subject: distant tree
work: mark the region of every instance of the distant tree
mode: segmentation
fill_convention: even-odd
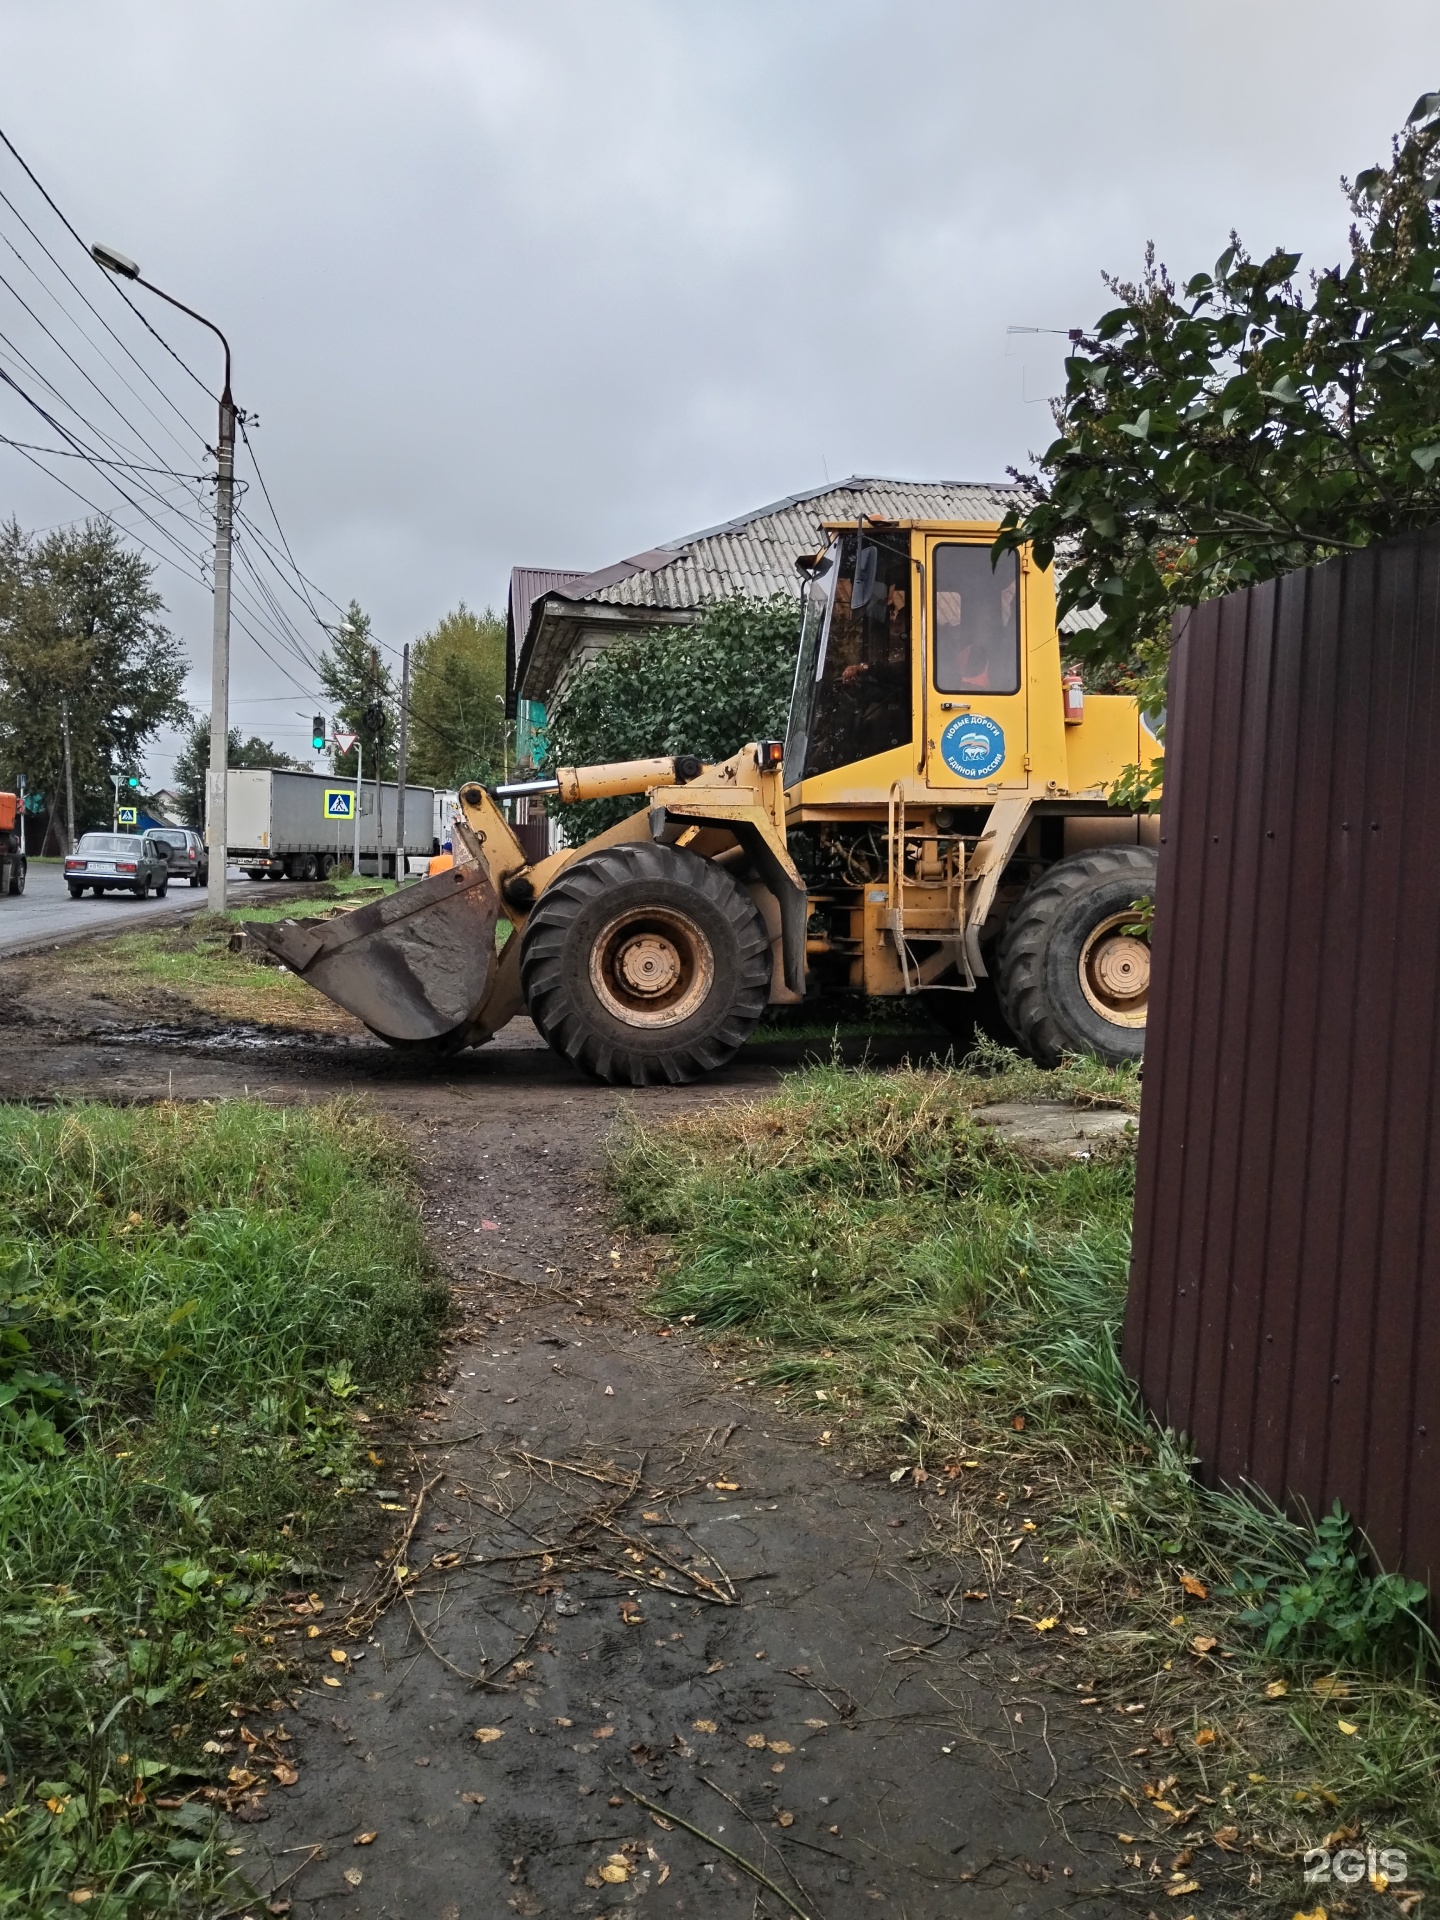
[[[696,625],[664,627],[619,640],[583,668],[549,720],[549,764],[582,765],[657,755],[692,753],[710,761],[727,757],[749,740],[784,736],[798,644],[799,600],[779,593],[765,601],[736,596],[710,606]],[[583,839],[635,811],[637,800],[595,801],[555,808],[570,841]]]
[[[176,758],[173,777],[176,792],[183,801],[186,823],[203,831],[210,752],[210,725],[208,719],[192,715],[184,746]],[[238,728],[231,728],[228,735],[227,764],[228,768],[274,768],[284,770],[309,771],[311,764],[293,758],[258,736],[243,737]]]
[[[353,598],[333,637],[331,646],[321,654],[318,666],[320,682],[333,704],[340,730],[356,733],[361,743],[365,779],[374,777],[378,769],[384,779],[394,779],[398,745],[398,702],[393,677],[372,638],[370,618]],[[335,774],[353,779],[356,771],[356,750],[331,753]]]
[[[412,657],[407,777],[423,785],[452,790],[468,779],[490,784],[504,777],[506,726],[504,715],[505,671],[505,620],[491,609],[476,614],[462,602],[416,644]]]
[[[137,772],[147,744],[164,724],[184,721],[188,711],[181,696],[186,672],[185,653],[163,623],[164,605],[152,583],[153,567],[140,554],[127,549],[112,527],[100,520],[38,536],[27,534],[14,519],[0,526],[0,770],[8,784],[23,773],[33,790],[43,791],[52,821],[65,818],[61,704],[68,704],[77,831],[110,821],[112,802],[111,774]]]
[[[1104,621],[1069,641],[1089,669],[1126,671],[1147,705],[1163,704],[1172,615],[1184,606],[1440,520],[1440,92],[1419,99],[1384,166],[1371,167],[1345,188],[1353,217],[1349,260],[1298,282],[1299,255],[1279,248],[1256,262],[1235,236],[1210,273],[1195,274],[1180,291],[1150,249],[1138,284],[1106,278],[1118,301],[1079,342],[1066,364],[1067,388],[1055,411],[1059,435],[1043,456],[1032,502],[1011,515],[997,546],[1032,543],[1038,560],[1063,564],[1058,608],[1099,608]],[[1126,797],[1142,799],[1151,784],[1138,774],[1125,784]]]

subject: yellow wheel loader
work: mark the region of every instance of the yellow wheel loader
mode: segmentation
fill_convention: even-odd
[[[524,1010],[554,1049],[599,1080],[630,1085],[690,1081],[730,1060],[767,1007],[822,995],[917,996],[956,1032],[972,1027],[977,1008],[1044,1064],[1073,1051],[1123,1061],[1143,1049],[1150,953],[1134,907],[1154,886],[1153,824],[1110,809],[1105,792],[1129,763],[1147,763],[1159,749],[1131,698],[1087,693],[1062,667],[1051,577],[1022,552],[992,563],[993,523],[864,521],[827,527],[824,549],[796,561],[803,581],[797,667],[787,740],[750,743],[716,766],[685,756],[560,771],[552,778],[460,792],[453,868],[335,920],[254,929],[280,959],[394,1045],[449,1050],[482,1042]],[[610,831],[531,863],[505,820],[502,803],[525,793],[571,802],[632,794],[642,804]],[[512,926],[497,952],[498,921]]]

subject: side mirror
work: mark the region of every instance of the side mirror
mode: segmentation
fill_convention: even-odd
[[[863,610],[873,597],[878,568],[878,548],[861,543],[858,551],[851,600],[851,610],[855,612]]]

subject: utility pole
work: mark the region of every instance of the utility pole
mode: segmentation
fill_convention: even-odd
[[[354,826],[353,874],[358,878],[360,871],[360,819],[363,785],[363,742],[358,736],[356,740],[357,764],[355,793]]]
[[[73,854],[76,844],[71,746],[68,701],[61,699],[61,715],[65,780],[68,842],[66,851]]]
[[[211,727],[206,836],[211,856],[208,863],[207,906],[211,912],[225,912],[227,901],[228,801],[227,780],[229,655],[235,430],[238,417],[231,390],[231,354],[227,339],[217,325],[145,279],[134,262],[110,247],[95,243],[89,251],[100,266],[116,276],[136,282],[209,329],[220,339],[225,355],[223,388],[219,403],[212,651]]]
[[[371,716],[373,721],[376,760],[375,777],[377,878],[383,879],[383,865],[384,847],[382,803],[384,709],[381,694],[381,678],[378,648],[371,646],[372,694]]]
[[[212,677],[209,780],[211,789],[208,842],[212,850],[207,869],[207,910],[215,914],[227,911],[228,800],[228,702],[231,576],[236,411],[231,393],[227,344],[225,383],[219,406],[219,422],[212,642]]]
[[[396,873],[397,885],[408,871],[405,824],[407,764],[408,760],[408,712],[410,677],[410,646],[406,642],[402,655],[402,682],[399,731],[397,779]]]

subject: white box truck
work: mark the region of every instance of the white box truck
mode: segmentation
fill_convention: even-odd
[[[268,877],[306,880],[327,879],[339,864],[351,862],[356,844],[356,783],[331,774],[258,769],[231,769],[227,775],[228,860],[256,880]],[[387,875],[395,872],[398,786],[383,782],[377,846],[376,784],[367,778],[358,797],[360,872],[379,873],[382,850]],[[406,783],[404,855],[430,855],[433,840],[434,790]]]

